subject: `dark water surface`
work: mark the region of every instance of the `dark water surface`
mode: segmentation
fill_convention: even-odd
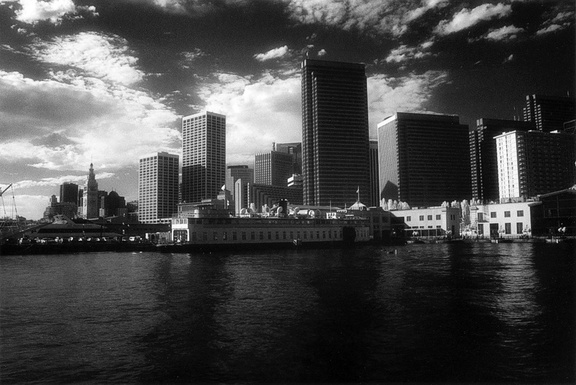
[[[0,383],[114,382],[119,383],[162,382],[334,382],[575,383],[575,254],[571,245],[513,244],[451,244],[402,246],[394,254],[391,247],[369,247],[341,250],[286,251],[200,255],[144,253],[105,253],[39,256],[0,256]]]

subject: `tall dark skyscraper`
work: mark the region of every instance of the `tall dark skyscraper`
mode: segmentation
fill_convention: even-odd
[[[361,201],[368,202],[370,194],[369,187],[369,137],[366,76],[364,64],[322,61],[306,59],[302,64],[302,112],[303,122],[302,147],[303,203],[309,205],[331,205],[338,206],[351,205],[356,199],[359,190]]]
[[[564,127],[564,123],[571,121],[575,119],[576,111],[575,107],[576,103],[575,98],[570,97],[547,96],[534,94],[536,95],[526,95],[526,107],[523,109],[524,121],[534,122],[537,130],[547,132],[557,130],[561,131]]]
[[[407,203],[413,207],[437,206],[446,201],[469,199],[471,194],[470,179],[470,162],[468,136],[468,126],[460,124],[458,116],[446,115],[404,113],[400,112],[378,123],[378,141],[380,198],[399,200]]]
[[[379,192],[379,178],[378,155],[378,140],[370,140],[369,145],[370,145],[369,149],[370,171],[370,206],[376,206],[376,207],[380,205]]]
[[[78,195],[79,187],[76,183],[64,182],[60,187],[60,203],[69,203],[78,204]]]
[[[526,131],[535,129],[534,122],[529,122],[483,118],[477,120],[476,127],[471,128],[469,132],[472,198],[486,202],[499,200],[499,186],[496,142],[494,137],[508,131]]]
[[[183,202],[199,202],[204,199],[211,199],[216,198],[225,182],[226,138],[226,116],[206,111],[182,118],[183,153],[182,160],[182,181],[181,198]]]

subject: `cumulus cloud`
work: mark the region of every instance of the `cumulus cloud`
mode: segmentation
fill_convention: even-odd
[[[542,26],[537,32],[537,35],[543,35],[554,32],[562,30],[571,26],[574,22],[575,11],[562,11],[555,9],[556,14],[545,21]]]
[[[386,117],[399,111],[404,112],[427,112],[427,104],[430,99],[435,88],[442,84],[448,83],[448,74],[443,71],[428,71],[422,74],[413,74],[402,77],[391,77],[381,74],[375,75],[368,78],[368,95],[369,113],[371,137],[376,137],[376,125]]]
[[[412,21],[417,19],[424,15],[427,12],[435,8],[441,8],[447,6],[450,2],[447,0],[425,0],[421,6],[412,10],[408,13],[406,17],[406,21]]]
[[[31,47],[31,51],[36,58],[44,62],[78,69],[83,71],[85,75],[102,79],[106,81],[127,85],[135,83],[143,79],[144,73],[137,68],[137,59],[131,52],[125,39],[115,35],[109,35],[93,32],[85,32],[62,37],[57,37],[50,41],[45,42],[37,39]]]
[[[41,21],[48,21],[54,24],[60,24],[65,17],[78,18],[80,13],[88,13],[94,15],[98,15],[94,6],[76,6],[72,0],[18,0],[16,1],[21,7],[15,11],[16,19],[21,22],[29,24],[35,24]],[[2,0],[0,3],[6,3],[14,1]]]
[[[291,18],[302,24],[317,24],[333,26],[347,30],[357,30],[375,34],[389,34],[397,36],[406,32],[406,23],[410,11],[421,3],[416,0],[381,0],[377,1],[355,0],[328,1],[320,0],[285,0]],[[444,1],[427,1],[431,8],[433,3],[440,4]]]
[[[218,74],[213,78],[205,81],[199,92],[207,110],[225,114],[227,118],[227,162],[235,164],[252,164],[254,160],[254,154],[267,151],[271,148],[272,142],[288,142],[301,140],[300,79],[298,74],[282,78],[267,73],[256,78],[244,77],[233,74]]]
[[[512,25],[510,26],[505,26],[498,29],[492,29],[481,38],[493,41],[506,41],[513,40],[517,38],[519,34],[524,32],[524,28],[519,28]]]
[[[446,35],[466,29],[473,26],[482,21],[490,20],[496,18],[501,18],[509,15],[512,11],[511,5],[507,4],[495,4],[486,3],[472,9],[465,8],[455,14],[451,20],[447,20],[441,21],[434,31],[441,35]]]
[[[385,60],[388,63],[402,63],[410,60],[421,59],[431,56],[432,54],[430,51],[431,46],[433,45],[433,41],[427,41],[415,47],[410,47],[406,45],[402,45],[397,48],[391,50],[391,51]]]
[[[177,116],[168,108],[144,92],[119,86],[112,88],[98,79],[92,79],[71,74],[60,74],[60,78],[41,81],[32,80],[17,73],[0,72],[0,127],[8,133],[0,144],[0,161],[4,164],[8,162],[17,162],[38,168],[54,170],[84,170],[91,161],[114,168],[136,164],[140,155],[147,153],[178,148],[180,132],[166,125],[177,120]],[[70,84],[61,83],[65,78]]]
[[[262,53],[254,55],[254,58],[258,61],[263,62],[269,60],[278,59],[286,56],[289,52],[288,46],[284,44],[284,46],[272,49],[264,53]]]

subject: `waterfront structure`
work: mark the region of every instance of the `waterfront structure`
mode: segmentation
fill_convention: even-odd
[[[574,134],[554,132],[550,133],[538,131],[512,131],[496,136],[499,188],[499,197],[501,202],[520,200],[536,197],[538,195],[560,190],[567,188],[575,183],[575,166],[576,154]]]
[[[471,193],[470,176],[470,162],[467,125],[460,124],[458,115],[419,114],[398,112],[378,123],[379,189],[379,198],[396,200],[408,203],[412,207],[435,206],[445,201],[461,201],[469,198]]]
[[[438,207],[421,208],[402,210],[395,210],[391,213],[406,224],[404,231],[407,238],[413,237],[417,238],[442,237],[449,235],[454,236],[460,236],[461,210],[459,207]]]
[[[569,188],[544,194],[538,196],[538,201],[531,204],[531,215],[533,219],[532,228],[533,235],[546,236],[576,236],[576,185]]]
[[[378,152],[378,140],[370,140],[369,145],[369,153],[370,175],[370,193],[369,206],[376,207],[380,205],[379,182]]]
[[[533,224],[532,222],[531,207],[535,202],[510,202],[512,203],[494,204],[478,204],[470,206],[470,227],[472,236],[479,238],[510,238],[531,237]]]
[[[64,183],[60,185],[60,203],[71,203],[77,206],[78,202],[78,198],[79,188],[77,184],[68,182],[64,182]]]
[[[293,142],[291,143],[275,143],[273,146],[273,150],[276,151],[291,154],[294,156],[293,171],[291,171],[295,174],[302,174],[302,144],[299,142]]]
[[[471,127],[469,133],[471,177],[472,198],[485,202],[494,201],[498,201],[499,197],[497,151],[495,137],[505,132],[514,130],[523,131],[534,129],[534,123],[530,122],[508,120],[480,118],[476,122],[476,127]]]
[[[92,162],[90,165],[88,177],[82,193],[80,216],[86,219],[94,218],[98,218],[99,214],[99,195],[98,184],[96,180],[94,170]]]
[[[335,205],[344,206],[355,201],[359,190],[360,200],[369,201],[369,138],[366,77],[364,64],[322,61],[306,59],[302,64],[302,117],[303,121],[302,144],[303,202],[309,205]]]
[[[547,132],[564,129],[564,123],[575,119],[576,111],[576,101],[574,97],[564,97],[533,94],[526,96],[526,105],[523,109],[523,115],[524,121],[533,122],[537,130]]]
[[[177,212],[179,179],[179,155],[171,154],[164,152],[158,152],[158,153],[142,157],[139,161],[138,188],[139,206],[139,221],[143,223],[167,223],[172,216]]]
[[[185,202],[199,202],[204,199],[215,198],[225,183],[226,169],[226,116],[211,112],[205,111],[200,113],[184,117],[182,121],[183,150],[182,155],[182,181],[181,200]]]
[[[226,190],[230,191],[233,198],[231,204],[234,208],[235,213],[239,215],[241,208],[247,208],[249,203],[247,200],[247,185],[254,183],[254,169],[250,168],[246,165],[233,165],[226,168]]]
[[[294,173],[294,155],[285,152],[271,151],[272,152],[257,154],[255,156],[254,171],[254,183],[259,184],[286,187],[288,178]]]

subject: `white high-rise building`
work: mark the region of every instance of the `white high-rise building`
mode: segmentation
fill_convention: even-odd
[[[139,202],[139,221],[145,223],[155,223],[168,222],[171,217],[177,213],[178,196],[179,188],[179,156],[160,151],[159,153],[143,157],[139,161],[139,175],[138,180]]]
[[[523,140],[523,136],[519,136],[515,130],[495,137],[497,150],[498,179],[499,193],[500,200],[505,200],[520,197],[520,183],[518,151],[518,141]]]
[[[183,153],[182,166],[182,201],[190,203],[199,202],[204,199],[212,199],[216,198],[225,182],[226,172],[226,116],[206,111],[182,118]]]

